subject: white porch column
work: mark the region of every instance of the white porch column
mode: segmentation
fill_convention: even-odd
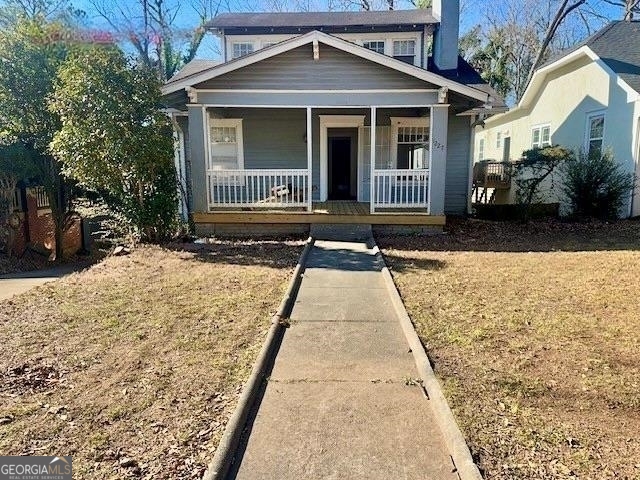
[[[184,133],[177,119],[178,115],[172,113],[170,116],[173,128],[174,150],[174,163],[178,179],[178,187],[177,185],[179,204],[179,212],[183,221],[187,221],[188,217],[187,194],[185,156],[185,151]]]
[[[445,191],[446,167],[447,155],[448,120],[449,108],[449,104],[438,104],[431,107],[430,156],[428,198],[429,198],[429,214],[434,215],[444,215]]]
[[[374,182],[374,174],[376,162],[376,120],[377,108],[374,106],[371,107],[370,124],[370,152],[371,156],[370,161],[370,213],[372,214],[375,212],[374,205],[375,185]]]
[[[310,213],[312,210],[312,157],[313,153],[312,122],[312,108],[307,106],[306,111],[306,123],[307,145],[307,159],[308,181],[307,190],[308,200],[308,204],[307,209]]]

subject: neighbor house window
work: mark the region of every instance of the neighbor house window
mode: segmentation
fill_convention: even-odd
[[[399,60],[403,61],[407,63],[414,64],[415,56],[415,47],[416,43],[415,40],[395,40],[393,43],[393,57]]]
[[[502,136],[501,132],[497,132],[496,137],[496,148],[500,149],[501,147]]]
[[[531,148],[541,148],[546,147],[551,145],[550,126],[546,125],[547,126],[537,126],[532,129],[532,135]]]
[[[363,43],[363,47],[376,52],[379,53],[384,54],[385,52],[385,42],[383,41],[366,41],[364,42]]]
[[[587,128],[587,143],[586,148],[588,156],[594,155],[598,156],[602,154],[604,134],[605,119],[604,114],[596,114],[588,117]]]
[[[242,119],[222,119],[210,118],[210,170],[240,170],[244,168],[242,137]]]
[[[481,138],[480,140],[479,138],[478,151],[478,159],[479,161],[483,161],[484,159],[484,150],[485,140]]]
[[[238,58],[249,54],[254,51],[253,43],[249,42],[240,42],[236,43],[233,43],[232,47],[233,49],[233,58]]]

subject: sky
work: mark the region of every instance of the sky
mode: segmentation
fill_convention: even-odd
[[[508,2],[519,2],[523,3],[532,0],[461,0],[461,33],[466,32],[474,26],[485,22],[486,13],[489,9],[494,12],[499,11]],[[189,33],[198,22],[198,16],[187,0],[165,0],[169,5],[173,5],[176,9],[176,26]],[[110,30],[108,23],[96,13],[91,0],[72,0],[73,6],[85,11],[87,15],[87,27],[100,30],[105,29]],[[622,9],[608,4],[602,0],[589,0],[591,8],[604,18],[600,21],[594,21],[592,27],[597,29],[605,23],[607,19],[620,19]],[[264,0],[227,0],[225,10],[238,11],[257,11],[264,10]],[[197,58],[219,58],[219,53],[216,37],[208,33],[198,51]],[[307,2],[315,10],[326,10],[327,0],[293,0]],[[396,9],[402,9],[413,8],[408,0],[396,0]],[[135,0],[110,0],[118,2],[120,6],[128,7],[135,4]],[[588,33],[577,20],[578,36],[584,36]],[[539,0],[541,4],[545,0]]]

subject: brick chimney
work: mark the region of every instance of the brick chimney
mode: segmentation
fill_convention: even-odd
[[[458,63],[459,18],[459,0],[433,0],[432,5],[432,15],[440,22],[433,36],[433,60],[436,67],[440,70],[450,70],[457,69]]]

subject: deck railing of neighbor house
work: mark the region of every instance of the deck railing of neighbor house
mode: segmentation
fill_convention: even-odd
[[[373,192],[374,196],[372,200],[374,209],[397,208],[428,208],[428,191],[429,169],[373,169],[373,179],[374,185]]]
[[[208,170],[208,181],[209,208],[226,208],[237,207],[266,208],[301,207],[311,208],[311,199],[309,195],[310,172],[306,169],[244,169],[242,170]]]
[[[513,163],[509,162],[486,160],[475,163],[473,169],[473,182],[476,186],[492,188],[508,188],[511,186],[511,182],[513,171]]]

